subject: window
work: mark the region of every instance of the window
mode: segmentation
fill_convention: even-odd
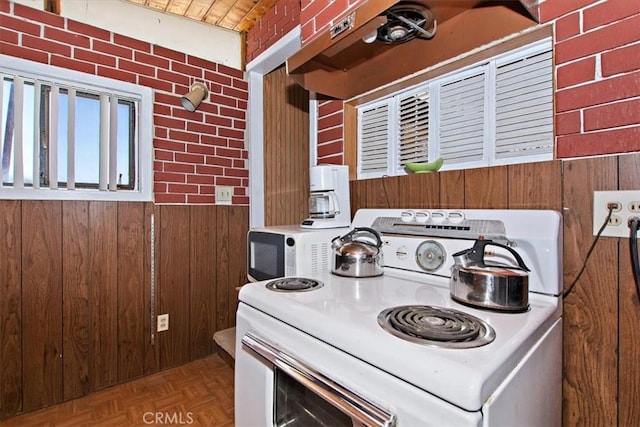
[[[358,106],[358,178],[367,178],[405,174],[404,165],[409,162],[427,162],[442,157],[444,161],[443,170],[539,161],[552,159],[554,150],[552,40],[547,38],[521,48],[439,77],[382,99]]]
[[[136,85],[0,55],[2,65],[0,91],[0,149],[2,180],[0,198],[20,199],[25,198],[117,200],[152,200],[152,94],[150,89]]]

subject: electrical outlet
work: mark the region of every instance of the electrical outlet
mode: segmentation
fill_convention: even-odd
[[[596,235],[601,226],[608,214],[610,205],[613,206],[613,212],[608,224],[603,231],[602,236],[619,237],[629,237],[630,233],[628,225],[628,218],[636,216],[640,216],[640,190],[632,190],[628,191],[594,191],[593,218],[593,235]]]
[[[158,332],[167,331],[169,328],[169,314],[161,314],[163,315],[158,315],[157,320],[157,330]]]
[[[216,186],[216,202],[219,204],[231,204],[233,191],[233,187],[229,186]]]

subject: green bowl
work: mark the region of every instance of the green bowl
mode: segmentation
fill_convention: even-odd
[[[410,162],[405,164],[405,168],[412,173],[429,173],[438,171],[442,166],[443,162],[443,158],[439,158],[432,162]]]

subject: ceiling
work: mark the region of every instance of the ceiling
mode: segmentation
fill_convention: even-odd
[[[136,4],[171,14],[180,16],[207,24],[241,33],[250,29],[266,12],[270,10],[277,0],[125,0]]]

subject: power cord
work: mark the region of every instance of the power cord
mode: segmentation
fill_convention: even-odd
[[[609,206],[608,214],[600,228],[597,233],[589,249],[582,265],[581,269],[575,278],[569,286],[563,293],[563,298],[566,298],[573,289],[576,284],[586,268],[587,262],[591,255],[594,249],[596,244],[609,221],[611,217],[614,208],[613,206]]]
[[[630,229],[630,246],[632,262],[632,267],[634,275],[638,296],[640,299],[640,261],[638,255],[638,241],[637,237],[638,231],[640,227],[640,217],[633,217],[628,219],[628,225]]]

